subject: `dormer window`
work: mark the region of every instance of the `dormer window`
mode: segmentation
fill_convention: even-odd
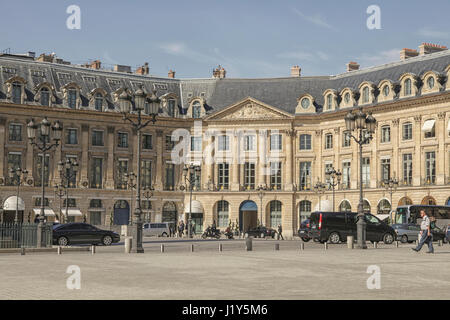
[[[201,118],[201,106],[200,102],[196,101],[192,106],[192,118],[196,119]]]
[[[309,99],[305,97],[305,99],[304,97],[301,101],[301,104],[302,108],[306,110],[307,109],[308,109],[310,105],[310,101]]]
[[[429,90],[430,88],[430,90],[434,88],[435,84],[435,78],[432,76],[430,76],[427,80],[427,85]]]
[[[346,94],[345,92],[344,99],[344,100],[346,104],[350,103],[350,94],[348,91]]]
[[[369,103],[369,86],[368,88],[367,86],[363,88],[362,97],[362,103]]]
[[[76,108],[77,96],[77,90],[75,89],[68,89],[67,98],[68,107],[72,109],[74,109]]]
[[[382,91],[384,96],[387,97],[388,97],[388,96],[390,92],[390,90],[389,85],[385,84],[387,85],[384,85]]]
[[[103,96],[99,93],[97,93],[95,97],[95,102],[94,106],[95,110],[100,111],[104,110],[103,109],[103,100],[104,100]]]
[[[328,94],[326,98],[326,110],[332,110],[333,105],[332,104],[332,95],[330,94]]]
[[[412,84],[411,79],[406,79],[404,83],[404,96],[410,96],[412,93]]]
[[[167,112],[170,117],[175,117],[176,100],[174,99],[169,99],[168,102],[167,108]]]
[[[49,106],[50,98],[50,92],[48,88],[44,87],[40,90],[40,104],[43,106]]]
[[[20,104],[22,99],[21,100],[22,94],[22,84],[18,82],[13,82],[12,85],[12,102],[18,104]]]

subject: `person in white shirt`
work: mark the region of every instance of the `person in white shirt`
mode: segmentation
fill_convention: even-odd
[[[426,243],[428,244],[428,249],[429,249],[427,253],[434,253],[434,249],[432,243],[433,239],[431,231],[430,220],[425,211],[421,209],[420,214],[422,218],[421,229],[421,230],[419,234],[419,243],[417,247],[416,248],[412,248],[412,250],[417,252],[421,250],[422,246]]]

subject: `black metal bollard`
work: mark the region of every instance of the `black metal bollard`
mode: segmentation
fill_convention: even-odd
[[[94,245],[92,245],[90,249],[91,249],[90,252],[91,250],[91,255],[94,255],[96,252],[96,246]]]
[[[21,247],[21,255],[25,255],[25,247]]]
[[[223,249],[222,243],[221,245],[220,243],[218,249],[220,253],[221,251],[222,253]]]
[[[247,239],[246,237],[246,243],[245,241],[246,247],[246,251],[252,251],[252,239],[253,239],[252,237],[248,237]]]
[[[326,241],[324,244],[324,250],[328,250],[328,244]]]
[[[162,254],[163,252],[164,254],[165,249],[164,244],[161,244],[160,250]]]
[[[194,246],[195,245],[191,244],[190,249],[191,252],[194,252]]]
[[[275,245],[275,249],[277,252],[280,248],[280,246],[277,242]]]
[[[304,249],[304,243],[302,243],[304,242],[300,243],[300,250],[303,251]]]
[[[58,246],[57,249],[57,254],[60,255],[62,254],[62,250],[61,246]]]

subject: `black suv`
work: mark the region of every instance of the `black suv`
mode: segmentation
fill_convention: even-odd
[[[356,231],[357,213],[351,212],[313,212],[310,217],[311,231],[312,238],[321,242],[322,243],[328,241],[335,244],[341,242],[345,242],[348,236],[354,236],[356,239]],[[395,233],[394,229],[371,214],[365,213],[364,217],[366,224],[366,240],[373,242],[378,242],[382,241],[386,244],[391,244],[395,239]]]

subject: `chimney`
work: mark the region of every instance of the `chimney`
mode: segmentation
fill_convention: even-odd
[[[137,68],[135,73],[137,74],[144,75],[148,75],[149,73],[149,69],[148,62],[145,62],[144,66],[139,67]]]
[[[42,53],[36,60],[40,62],[53,62],[53,56],[51,54],[47,55],[44,53]]]
[[[420,54],[417,51],[417,50],[407,48],[403,48],[400,53],[400,60],[405,60],[409,58],[418,56]]]
[[[301,75],[301,68],[297,65],[292,67],[291,68],[291,77],[300,77]]]
[[[426,54],[430,54],[433,53],[447,50],[447,47],[436,44],[428,43],[421,43],[423,44],[419,46],[419,51],[421,56]]]
[[[213,71],[213,78],[217,78],[222,79],[226,77],[226,70],[222,67],[220,65],[215,69]]]
[[[352,61],[347,64],[347,72],[355,71],[359,70],[360,66],[357,62]]]
[[[175,78],[175,70],[174,72],[171,68],[168,73],[168,78],[173,78],[171,79]]]
[[[95,60],[91,62],[90,67],[92,69],[98,70],[101,69],[101,61],[99,60]]]
[[[118,72],[122,72],[131,73],[131,68],[130,66],[120,65],[115,65],[113,69],[113,71]]]

